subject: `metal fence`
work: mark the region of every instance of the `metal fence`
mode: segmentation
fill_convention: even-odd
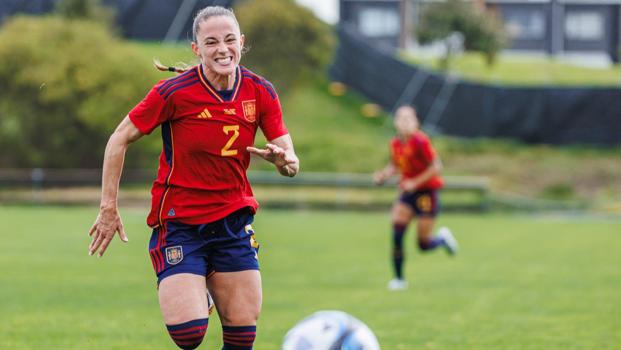
[[[273,171],[248,171],[248,177],[256,192],[260,195],[262,204],[267,207],[286,208],[357,209],[386,209],[394,199],[396,182],[394,178],[383,187],[374,186],[371,174],[321,173],[303,172],[292,178],[284,177]],[[99,200],[101,177],[101,169],[0,169],[0,203],[47,204],[93,204]],[[450,210],[486,210],[489,205],[489,186],[487,178],[463,176],[445,176],[446,184],[443,192],[451,197],[444,207]],[[147,204],[148,191],[144,188],[153,181],[155,174],[152,170],[136,170],[128,169],[123,172],[122,185],[139,185],[138,189],[130,191],[121,191],[122,201]]]

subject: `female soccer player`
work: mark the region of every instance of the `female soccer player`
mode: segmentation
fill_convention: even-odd
[[[174,68],[168,69],[184,73],[173,78],[158,82],[147,95],[122,121],[109,139],[104,156],[101,205],[99,214],[89,233],[93,238],[88,254],[103,255],[117,231],[122,241],[128,242],[117,207],[117,194],[125,153],[129,144],[161,126],[163,145],[157,177],[152,188],[152,206],[146,222],[153,230],[148,251],[158,280],[159,301],[165,324],[174,342],[182,349],[193,349],[200,345],[208,327],[208,287],[223,325],[223,349],[252,349],[256,334],[256,324],[261,308],[262,292],[257,253],[259,248],[251,224],[258,206],[246,175],[251,153],[273,163],[280,174],[292,177],[298,172],[299,162],[283,120],[278,96],[269,82],[239,65],[244,39],[233,11],[220,7],[205,7],[194,19],[192,49],[201,63],[186,70]],[[255,132],[259,127],[269,141],[264,149],[253,148]]]
[[[439,210],[438,197],[438,190],[442,188],[444,182],[440,176],[442,165],[429,139],[419,128],[419,122],[414,108],[410,106],[401,106],[395,113],[394,124],[398,135],[391,142],[391,151],[392,161],[383,169],[375,173],[374,179],[376,184],[380,185],[398,172],[402,175],[399,185],[399,198],[393,206],[392,212],[393,234],[393,262],[395,277],[387,284],[390,290],[407,289],[407,283],[403,277],[403,268],[404,254],[402,241],[408,225],[415,215],[417,219],[417,226],[418,246],[423,251],[429,251],[441,246],[445,247],[450,254],[456,254],[458,247],[457,242],[448,228],[442,226],[436,235],[432,235],[434,223]]]

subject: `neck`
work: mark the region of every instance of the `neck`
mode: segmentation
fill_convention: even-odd
[[[211,85],[218,91],[223,90],[229,90],[233,88],[235,82],[236,74],[236,69],[232,74],[228,75],[221,75],[209,70],[202,64],[203,73],[204,71],[205,76]]]
[[[405,141],[411,137],[414,133],[415,132],[410,132],[412,133],[399,133],[398,137],[402,140]]]

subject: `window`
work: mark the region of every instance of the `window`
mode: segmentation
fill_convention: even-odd
[[[593,11],[585,12],[572,11],[567,13],[565,20],[565,34],[568,39],[579,40],[586,40],[591,41],[604,39],[604,19],[601,13]]]
[[[391,36],[399,35],[399,28],[400,20],[398,12],[392,9],[376,7],[363,8],[359,13],[358,22],[359,31],[366,36],[370,37]]]
[[[525,9],[508,9],[503,12],[505,26],[511,38],[516,39],[543,39],[546,33],[546,23],[544,13],[539,9]]]

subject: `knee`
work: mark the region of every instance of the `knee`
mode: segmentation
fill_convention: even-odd
[[[219,310],[219,316],[223,324],[256,324],[258,320],[259,316],[259,310],[253,310],[247,309],[242,312],[232,313],[226,313]]]
[[[208,327],[208,318],[203,319],[199,319],[175,325],[166,325],[167,329],[172,339],[180,349],[191,350],[197,348],[202,342]]]

